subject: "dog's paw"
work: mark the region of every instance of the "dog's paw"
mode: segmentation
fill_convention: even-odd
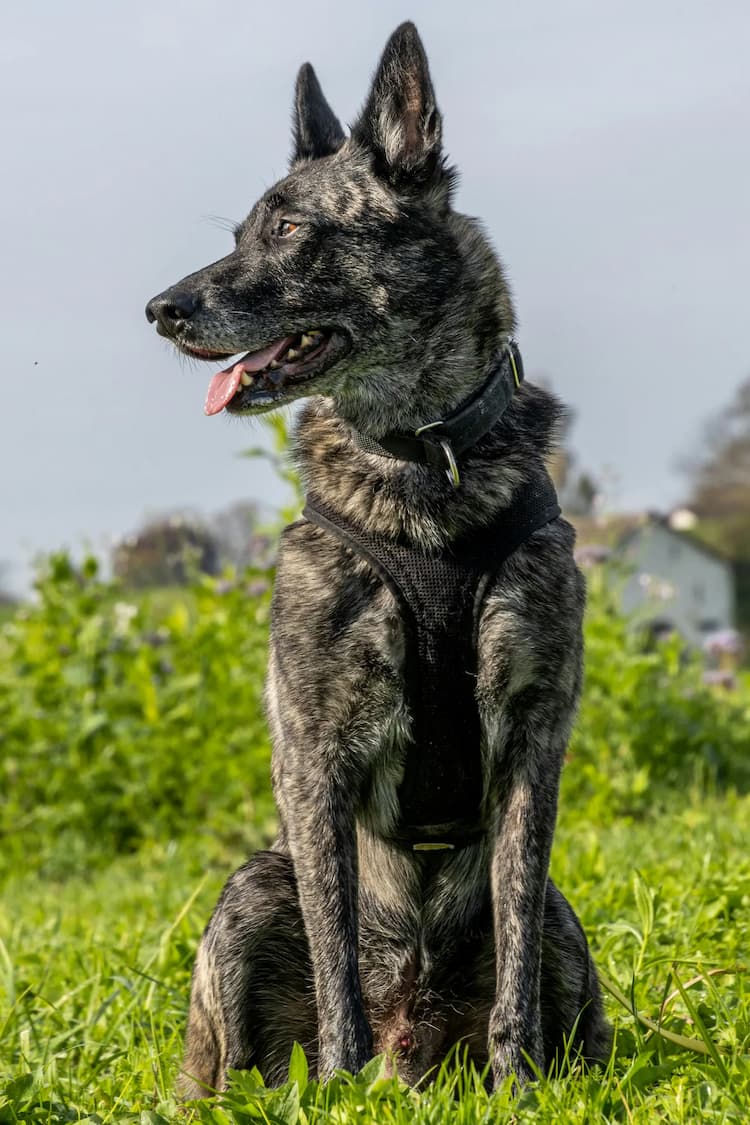
[[[342,1070],[352,1074],[357,1074],[373,1057],[372,1047],[366,1043],[357,1045],[350,1043],[345,1045],[336,1044],[326,1049],[321,1049],[319,1056],[318,1069],[319,1078],[324,1081],[330,1079],[338,1071]]]
[[[541,1034],[527,1037],[528,1047],[512,1039],[501,1039],[490,1044],[492,1065],[493,1088],[497,1089],[509,1079],[512,1079],[514,1087],[521,1088],[539,1078],[543,1064],[543,1049]]]
[[[522,1055],[514,1061],[507,1058],[493,1060],[492,1073],[492,1083],[493,1089],[497,1090],[510,1079],[514,1088],[521,1089],[538,1078],[538,1073],[529,1062],[527,1058]]]
[[[324,1082],[333,1078],[338,1071],[343,1071],[356,1076],[372,1058],[370,1054],[342,1052],[337,1053],[320,1058],[318,1066],[318,1078]]]

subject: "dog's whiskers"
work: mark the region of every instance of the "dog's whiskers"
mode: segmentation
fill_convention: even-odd
[[[227,217],[211,214],[203,215],[204,220],[219,228],[228,232],[234,234],[240,223]]]

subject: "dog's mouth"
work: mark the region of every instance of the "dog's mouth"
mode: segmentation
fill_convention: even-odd
[[[214,415],[226,409],[232,414],[275,406],[286,398],[292,397],[296,388],[318,376],[350,350],[349,338],[334,329],[311,329],[297,334],[283,337],[254,352],[247,353],[213,376],[208,388],[204,408],[206,415]],[[181,350],[199,359],[227,359],[228,355],[210,351],[182,343]]]

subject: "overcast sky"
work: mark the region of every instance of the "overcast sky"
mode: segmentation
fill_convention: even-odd
[[[544,373],[577,413],[575,441],[582,463],[597,473],[610,466],[619,481],[613,497],[621,507],[665,507],[679,500],[684,484],[675,462],[695,448],[703,417],[725,403],[750,369],[748,280],[750,254],[750,3],[746,0],[476,0],[355,3],[164,0],[5,0],[0,15],[0,283],[4,356],[4,407],[0,432],[0,559],[14,564],[9,580],[20,588],[31,552],[86,540],[101,550],[108,536],[132,529],[145,513],[187,507],[210,512],[246,496],[277,504],[283,495],[267,470],[236,455],[257,440],[257,425],[202,415],[209,370],[183,367],[144,319],[143,305],[158,290],[228,251],[232,240],[214,217],[238,220],[286,167],[292,85],[300,62],[310,59],[342,121],[353,120],[386,37],[403,18],[415,19],[427,47],[449,154],[462,171],[458,208],[483,217],[514,283],[527,373]]]

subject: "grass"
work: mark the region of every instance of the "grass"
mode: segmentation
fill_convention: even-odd
[[[608,995],[608,1009],[617,1029],[613,1058],[605,1070],[539,1081],[517,1098],[508,1088],[489,1099],[477,1078],[453,1064],[445,1067],[436,1084],[417,1094],[379,1076],[376,1063],[357,1079],[344,1078],[324,1089],[307,1081],[303,1058],[294,1058],[291,1084],[278,1093],[261,1089],[258,1075],[241,1075],[222,1105],[209,1100],[199,1111],[200,1120],[221,1125],[243,1122],[446,1122],[745,1122],[750,1102],[750,976],[745,971],[750,930],[750,796],[700,798],[686,794],[668,811],[599,828],[565,803],[553,857],[553,873],[581,915],[601,971],[620,993],[620,1000]],[[147,1125],[183,1120],[171,1096],[179,1063],[192,959],[197,939],[227,873],[244,855],[219,849],[198,838],[144,849],[101,870],[56,883],[18,873],[7,883],[0,916],[0,1122],[136,1122]],[[695,1050],[670,1041],[659,1032],[693,1041]],[[650,1018],[655,1032],[633,1017],[628,1008]]]

